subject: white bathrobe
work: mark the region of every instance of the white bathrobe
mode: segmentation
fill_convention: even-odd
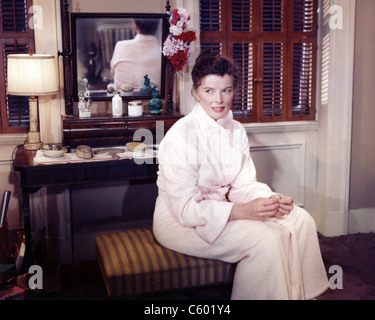
[[[155,84],[160,91],[161,71],[161,61],[162,57],[160,44],[155,36],[149,35],[137,34],[135,38],[130,40],[117,41],[111,61],[111,70],[115,86],[119,90],[123,84],[132,86],[136,91],[143,87],[145,74],[146,76],[147,74],[153,87]]]
[[[228,221],[234,203],[244,203],[260,197],[269,197],[274,194],[268,186],[256,181],[256,171],[249,150],[248,138],[243,125],[234,120],[231,111],[223,118],[216,121],[209,117],[198,103],[190,114],[181,119],[168,131],[159,148],[159,167],[157,184],[159,189],[154,215],[153,229],[156,238],[163,246],[185,254],[237,263],[231,299],[312,299],[325,291],[328,287],[327,275],[322,260],[314,221],[306,211],[296,206],[288,217],[280,218],[273,218],[265,222],[250,220],[236,220]]]

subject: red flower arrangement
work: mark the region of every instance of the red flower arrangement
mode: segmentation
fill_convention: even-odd
[[[170,18],[170,23],[169,34],[163,45],[163,54],[171,61],[172,67],[173,72],[177,72],[182,70],[184,66],[188,63],[188,58],[190,54],[190,43],[196,40],[196,35],[194,31],[185,31],[188,25],[190,18],[185,8],[174,9]]]

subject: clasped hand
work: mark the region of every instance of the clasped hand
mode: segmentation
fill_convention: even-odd
[[[232,209],[230,220],[238,220],[245,219],[265,221],[270,218],[280,218],[286,215],[290,214],[294,207],[293,204],[294,200],[290,197],[284,196],[279,194],[275,194],[269,198],[258,198],[247,203],[241,204],[235,204]]]

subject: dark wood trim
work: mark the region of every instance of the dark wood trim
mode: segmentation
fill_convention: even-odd
[[[88,13],[70,13],[69,4],[69,0],[60,0],[61,10],[62,36],[63,46],[63,50],[58,52],[58,55],[63,57],[64,73],[64,88],[66,111],[66,115],[73,115],[73,105],[74,101],[78,101],[78,97],[74,89],[74,85],[76,85],[76,81],[74,81],[74,74],[73,69],[75,64],[74,62],[75,56],[73,39],[74,37],[74,18],[78,16],[81,17],[95,17],[93,16],[120,18],[129,18],[142,16],[150,18],[157,17],[157,18],[166,17],[163,21],[163,41],[167,34],[169,26],[167,14],[143,13]],[[162,76],[161,91],[158,97],[162,98],[167,97],[167,111],[173,111],[173,105],[172,94],[173,90],[172,79],[173,75],[167,68],[167,60],[163,55]],[[98,98],[93,95],[92,100],[102,101],[111,100],[112,97],[108,96]],[[139,99],[150,99],[150,97],[136,96],[138,97],[122,97],[126,100]],[[166,9],[170,11],[169,1],[167,1]]]
[[[58,56],[63,56],[64,76],[64,83],[65,105],[65,113],[68,115],[73,115],[73,106],[72,83],[72,62],[71,57],[72,53],[71,48],[70,25],[70,18],[69,5],[68,0],[60,0],[61,8],[62,34],[63,48],[63,52],[58,51]]]
[[[113,117],[106,115],[97,115],[90,118],[84,119],[77,116],[62,116],[63,128],[63,145],[74,148],[79,145],[84,144],[93,147],[101,147],[125,145],[127,142],[132,141],[137,130],[141,129],[148,130],[142,132],[151,132],[153,143],[159,143],[164,135],[176,121],[182,117],[181,113],[163,111],[161,115],[153,115],[146,113],[139,117],[131,117],[127,116],[117,117]]]

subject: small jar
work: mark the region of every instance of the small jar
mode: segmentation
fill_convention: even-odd
[[[142,116],[143,110],[142,101],[140,100],[136,100],[138,101],[129,101],[128,104],[128,115],[131,116]]]

